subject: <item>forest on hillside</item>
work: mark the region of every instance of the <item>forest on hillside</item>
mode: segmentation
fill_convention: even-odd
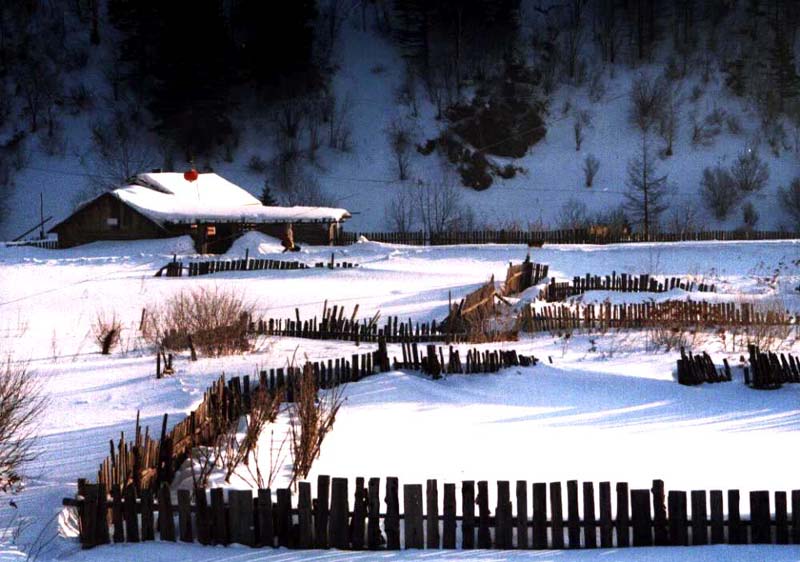
[[[694,144],[709,143],[720,130],[742,128],[732,115],[683,115],[675,86],[687,77],[722,73],[727,91],[757,108],[760,134],[766,146],[778,152],[800,145],[800,81],[797,63],[800,4],[791,0],[464,0],[304,0],[288,2],[249,0],[198,0],[188,3],[147,0],[25,0],[0,4],[0,197],[13,186],[15,175],[40,154],[70,157],[70,139],[64,124],[68,116],[85,115],[92,149],[91,184],[95,192],[114,186],[138,172],[155,168],[211,167],[219,161],[232,161],[240,148],[240,123],[258,119],[269,124],[269,157],[251,157],[246,166],[264,178],[264,203],[320,204],[328,202],[313,174],[319,151],[351,151],[353,105],[330,86],[338,67],[337,42],[345,23],[367,28],[391,41],[402,55],[403,79],[395,100],[409,118],[394,120],[384,132],[397,181],[406,181],[410,156],[439,154],[468,189],[483,190],[522,171],[516,162],[548,134],[547,119],[557,111],[569,115],[577,151],[595,115],[554,106],[553,94],[565,83],[585,90],[590,98],[601,99],[613,69],[660,68],[658,72],[642,72],[630,85],[630,120],[642,134],[641,151],[631,159],[625,184],[631,189],[624,220],[648,227],[662,211],[663,179],[657,169],[658,158],[670,158],[677,129],[688,131]],[[770,173],[756,151],[748,151],[729,166],[711,163],[703,173],[701,196],[715,216],[724,218],[739,195],[761,190]],[[423,104],[434,108],[438,135],[421,136],[414,124]],[[387,219],[396,230],[404,230],[409,202],[387,201]],[[783,203],[800,221],[800,183],[800,179],[783,188]],[[582,163],[588,188],[601,163],[587,154]]]

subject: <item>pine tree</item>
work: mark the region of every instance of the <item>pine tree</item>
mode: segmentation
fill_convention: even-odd
[[[267,206],[278,206],[278,203],[273,194],[268,181],[265,180],[260,198],[262,205]]]

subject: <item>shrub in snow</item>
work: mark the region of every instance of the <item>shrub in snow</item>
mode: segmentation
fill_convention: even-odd
[[[756,150],[752,149],[747,149],[740,153],[731,168],[731,174],[737,188],[744,193],[749,193],[761,190],[769,179],[769,169],[767,164],[761,160]]]
[[[250,346],[248,338],[248,321],[254,310],[254,305],[248,302],[239,294],[228,289],[200,287],[192,290],[183,291],[169,298],[165,303],[151,308],[143,331],[146,339],[156,346],[177,350],[193,348],[208,356],[217,356],[228,355],[249,350]]]
[[[716,219],[723,220],[728,216],[730,210],[736,205],[738,192],[733,178],[730,171],[718,165],[714,167],[708,167],[703,170],[703,175],[701,181],[700,192],[701,198],[708,209],[712,212]]]
[[[24,467],[37,458],[37,453],[34,449],[36,424],[45,407],[45,402],[36,378],[30,376],[25,367],[13,362],[9,359],[0,368],[0,491],[7,493],[18,491],[22,484]]]
[[[752,203],[753,202],[747,202],[743,208],[743,225],[745,230],[750,231],[754,230],[757,223],[759,219],[759,216]]]
[[[493,182],[491,174],[489,172],[490,167],[488,161],[482,152],[475,151],[460,165],[458,169],[464,186],[480,191],[487,189]]]
[[[742,131],[742,127],[741,122],[739,118],[736,114],[730,114],[727,116],[726,123],[728,132],[733,135],[739,135]]]
[[[583,164],[583,168],[585,183],[585,187],[592,187],[594,179],[600,167],[600,162],[594,155],[590,154],[586,156]]]
[[[779,188],[779,198],[784,211],[795,224],[792,226],[793,230],[800,230],[800,178],[795,178],[786,188]]]
[[[96,342],[101,351],[101,354],[106,355],[110,354],[111,350],[118,345],[120,341],[122,325],[115,312],[110,314],[103,311],[99,311],[92,326],[92,331]]]

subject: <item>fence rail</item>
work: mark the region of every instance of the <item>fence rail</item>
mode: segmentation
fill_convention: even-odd
[[[243,258],[200,261],[193,261],[186,264],[175,259],[158,270],[155,276],[180,277],[185,274],[190,277],[230,271],[288,270],[310,269],[309,265],[299,261],[279,260],[260,258],[251,258],[247,256]],[[316,262],[314,268],[343,269],[358,268],[358,264],[347,262],[336,262],[332,254],[329,262]]]
[[[459,232],[449,232],[426,234],[422,232],[399,233],[395,232],[342,232],[336,241],[336,245],[350,245],[363,237],[371,241],[407,245],[428,246],[466,244],[525,244],[529,246],[540,246],[545,243],[554,244],[604,244],[654,242],[715,241],[747,241],[795,239],[800,238],[800,233],[783,231],[733,231],[713,230],[698,232],[668,233],[651,233],[647,239],[643,233],[615,233],[603,228],[584,228],[541,231],[535,230],[490,230]]]
[[[236,543],[249,546],[356,550],[441,549],[518,549],[611,548],[721,544],[800,544],[800,491],[749,492],[749,520],[741,517],[741,491],[666,490],[663,480],[654,480],[650,489],[631,489],[628,483],[598,482],[566,481],[566,495],[561,482],[514,482],[496,481],[496,504],[489,506],[489,481],[461,481],[459,503],[456,483],[428,479],[425,484],[404,484],[401,492],[399,478],[356,478],[352,489],[348,479],[320,475],[314,499],[310,482],[299,482],[297,495],[286,489],[273,490],[227,490],[227,503],[222,488],[178,490],[176,504],[166,482],[156,492],[138,492],[134,486],[112,489],[110,496],[104,486],[80,483],[78,499],[64,499],[64,504],[78,507],[81,543],[85,549],[101,544],[163,540],[218,545]]]

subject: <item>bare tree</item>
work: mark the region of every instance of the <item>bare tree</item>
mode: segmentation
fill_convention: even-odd
[[[680,115],[679,115],[677,94],[672,87],[667,86],[664,96],[664,100],[663,107],[658,117],[659,127],[659,134],[667,144],[664,152],[666,156],[672,156],[674,140],[678,131]]]
[[[576,151],[580,151],[581,149],[582,143],[585,138],[585,129],[590,128],[592,124],[592,114],[587,110],[576,110],[573,119],[573,128]]]
[[[24,112],[29,118],[31,132],[36,132],[39,127],[42,115],[46,114],[48,121],[52,123],[54,106],[62,91],[62,84],[60,75],[57,69],[52,63],[38,55],[32,55],[19,69],[17,73],[17,86],[22,96]]]
[[[737,191],[735,183],[729,171],[723,167],[718,165],[714,167],[708,167],[703,170],[703,175],[701,181],[700,191],[701,197],[705,204],[708,208],[718,220],[724,220],[728,215],[730,211],[737,203]]]
[[[794,178],[787,188],[779,188],[779,197],[784,211],[791,219],[795,223],[793,226],[795,230],[800,229],[800,178]]]
[[[664,109],[666,84],[663,78],[653,79],[642,73],[633,81],[630,92],[631,108],[630,118],[633,123],[639,127],[641,131],[645,132],[649,130],[653,124],[657,123]]]
[[[350,123],[350,116],[352,109],[352,102],[349,94],[337,100],[331,93],[322,99],[322,109],[323,121],[328,123],[328,147],[345,152],[350,150],[352,131]]]
[[[755,192],[761,190],[769,179],[769,169],[767,164],[761,160],[756,150],[748,148],[740,153],[731,168],[731,174],[736,185],[739,190],[744,193]]]
[[[600,167],[600,163],[598,159],[593,155],[589,153],[584,160],[583,169],[586,187],[592,187],[594,179]]]
[[[91,135],[93,148],[97,158],[91,170],[93,194],[121,184],[136,174],[152,169],[157,160],[156,152],[153,147],[152,140],[136,123],[130,112],[117,111],[110,119],[98,121],[93,124]]]
[[[588,226],[590,222],[588,210],[585,203],[575,198],[570,198],[561,207],[557,221],[558,227],[567,230],[584,228]]]
[[[10,357],[0,369],[0,492],[11,493],[19,490],[23,482],[25,465],[35,459],[38,453],[34,450],[36,422],[44,410],[46,402],[42,396],[40,387],[36,379],[32,377],[25,367],[12,362]]]
[[[389,144],[395,159],[399,180],[404,181],[408,179],[408,175],[411,153],[414,142],[412,129],[407,122],[400,118],[395,118],[386,129],[386,133]]]
[[[667,192],[667,175],[659,176],[657,171],[655,159],[645,133],[643,133],[641,150],[639,154],[629,161],[627,173],[627,187],[625,208],[632,220],[642,224],[645,240],[649,240],[651,231],[658,223],[659,217],[667,207],[665,200]]]
[[[385,207],[385,217],[391,229],[396,232],[403,233],[409,232],[412,228],[415,221],[415,203],[408,189],[401,187],[388,202]]]
[[[418,209],[420,219],[424,228],[428,233],[437,234],[447,230],[460,219],[463,212],[463,207],[459,188],[450,175],[445,175],[444,179],[433,182],[419,182]]]

